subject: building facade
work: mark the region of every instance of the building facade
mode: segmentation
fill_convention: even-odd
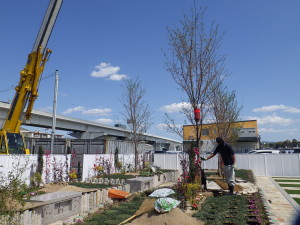
[[[257,124],[257,120],[249,120],[245,121],[238,121],[233,123],[232,127],[235,137],[231,140],[230,144],[233,148],[236,153],[246,153],[253,150],[259,149],[260,138],[258,132]],[[201,129],[201,137],[200,142],[201,148],[201,152],[213,152],[216,146],[215,138],[217,137],[217,123],[212,123],[210,124],[204,124],[198,129]],[[184,143],[184,151],[186,151],[189,147],[191,143],[196,141],[196,127],[193,125],[183,125]]]

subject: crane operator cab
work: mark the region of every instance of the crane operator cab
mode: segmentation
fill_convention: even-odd
[[[0,144],[1,142],[0,149],[0,154],[30,154],[29,149],[24,148],[24,139],[21,133],[6,133],[6,135],[0,135]],[[7,138],[7,140],[4,139]]]

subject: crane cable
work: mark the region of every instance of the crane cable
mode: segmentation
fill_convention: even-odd
[[[46,76],[43,76],[42,74],[40,81],[38,82],[42,82],[41,81],[49,78],[54,76],[55,74],[55,72],[54,72]],[[15,88],[14,84],[13,86],[12,84],[11,87],[4,89],[0,90],[0,94],[1,93],[8,91],[9,91]]]

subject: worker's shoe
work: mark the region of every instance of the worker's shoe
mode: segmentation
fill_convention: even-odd
[[[229,195],[234,195],[234,186],[229,185]]]

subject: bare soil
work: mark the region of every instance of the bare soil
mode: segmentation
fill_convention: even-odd
[[[214,180],[214,182],[218,184],[223,190],[228,190],[229,188],[227,183],[221,180]],[[236,192],[243,191],[243,187],[237,184],[234,186],[234,191]]]
[[[66,183],[59,183],[57,184],[47,184],[41,189],[38,191],[44,191],[42,192],[49,193],[59,191],[71,191],[82,192],[86,192],[92,189],[78,187],[76,186],[69,185]],[[39,202],[26,202],[24,206],[24,207],[19,206],[18,209],[23,210],[33,208],[38,206],[42,204]]]
[[[177,224],[184,225],[204,225],[204,222],[198,220],[187,214],[178,208],[174,208],[170,212],[162,214],[159,214],[153,210],[148,213],[146,213],[139,217],[129,224],[132,225],[173,225]]]
[[[48,193],[52,192],[61,191],[70,191],[85,192],[91,189],[79,187],[70,185],[67,184],[69,183],[59,183],[57,184],[47,184],[41,189],[39,190]]]

